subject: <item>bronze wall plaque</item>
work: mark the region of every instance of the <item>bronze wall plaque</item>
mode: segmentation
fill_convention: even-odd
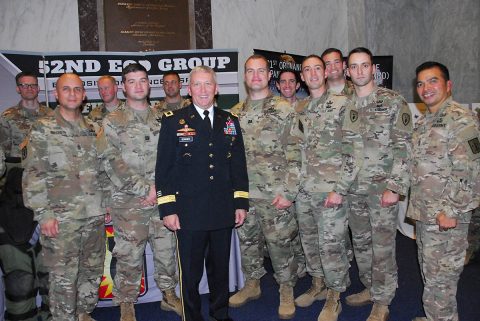
[[[127,0],[123,1],[115,0],[103,0],[103,13],[105,33],[105,49],[108,51],[150,51],[171,50],[192,49],[190,42],[191,36],[190,27],[189,0]]]

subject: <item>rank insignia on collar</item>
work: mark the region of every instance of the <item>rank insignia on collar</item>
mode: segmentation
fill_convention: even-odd
[[[173,115],[173,112],[171,111],[167,111],[163,114],[167,117],[169,117]]]

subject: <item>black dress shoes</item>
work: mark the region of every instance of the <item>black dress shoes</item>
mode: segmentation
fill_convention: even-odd
[[[210,316],[210,321],[235,321],[229,317],[227,318],[221,319],[217,319],[215,318]]]

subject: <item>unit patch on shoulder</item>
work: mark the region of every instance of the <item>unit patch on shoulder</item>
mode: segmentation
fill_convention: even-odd
[[[402,123],[405,125],[403,126],[407,126],[410,122],[411,120],[411,116],[407,113],[403,113],[402,116]]]
[[[473,154],[477,154],[480,153],[480,142],[478,137],[476,137],[467,141]]]
[[[352,123],[356,122],[358,119],[358,112],[354,110],[350,110],[350,119]]]

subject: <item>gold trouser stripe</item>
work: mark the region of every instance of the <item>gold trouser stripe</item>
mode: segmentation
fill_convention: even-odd
[[[182,307],[182,321],[186,321],[185,310],[184,306],[183,289],[182,275],[183,276],[181,261],[179,253],[179,248],[177,232],[175,230],[174,232],[176,243],[176,253],[178,266],[179,274],[180,295],[180,296]]]
[[[175,195],[165,195],[167,196],[158,197],[157,200],[157,204],[160,205],[167,203],[174,202],[176,202],[176,198]]]
[[[249,197],[249,193],[244,191],[235,191],[234,194],[234,198],[247,198]]]

